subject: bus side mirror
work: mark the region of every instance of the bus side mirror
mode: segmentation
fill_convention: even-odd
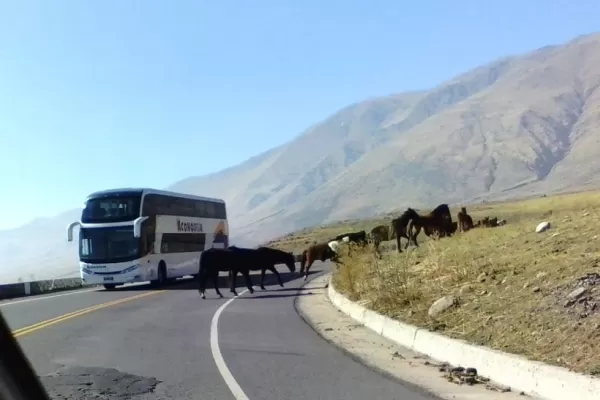
[[[140,217],[135,220],[134,219],[133,228],[133,234],[135,238],[140,238],[141,236],[141,229],[142,223],[149,217]]]
[[[72,242],[73,238],[73,230],[75,227],[80,225],[80,222],[73,222],[67,226],[67,240],[68,242]]]

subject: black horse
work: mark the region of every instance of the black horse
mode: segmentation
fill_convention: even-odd
[[[211,248],[201,253],[198,277],[199,286],[198,289],[203,299],[205,299],[206,280],[212,278],[215,290],[219,297],[223,297],[218,287],[218,277],[220,271],[228,271],[230,274],[230,291],[237,297],[236,286],[236,278],[238,273],[243,274],[249,292],[254,293],[252,286],[252,281],[249,272],[252,270],[261,270],[261,288],[264,288],[263,281],[266,268],[272,271],[278,276],[281,287],[283,284],[280,277],[273,265],[285,262],[293,273],[295,270],[295,260],[292,254],[273,249],[265,248],[254,249],[240,248],[233,246],[226,249],[219,249]]]
[[[356,243],[362,245],[366,245],[367,241],[367,236],[366,231],[362,230],[363,231],[345,233],[337,236],[330,240],[332,240],[339,241],[345,239],[343,238],[348,237],[348,242],[351,242]]]
[[[260,247],[256,249],[241,248],[234,246],[228,248],[243,252],[252,251],[256,251],[260,256],[262,268],[261,266],[260,288],[265,291],[264,280],[267,269],[268,270],[275,274],[280,286],[284,287],[281,277],[275,266],[278,264],[285,264],[291,272],[295,272],[295,256],[291,253],[276,249],[267,247]],[[233,274],[231,269],[228,276],[230,281],[233,279]],[[257,270],[259,269],[249,266],[251,271]]]

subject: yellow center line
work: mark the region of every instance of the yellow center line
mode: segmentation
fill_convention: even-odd
[[[103,309],[128,302],[134,300],[165,292],[165,290],[159,290],[161,291],[156,291],[144,293],[100,304],[69,313],[50,319],[25,327],[14,330],[12,333],[15,338],[20,337],[47,327],[76,317],[90,313],[97,310]]]

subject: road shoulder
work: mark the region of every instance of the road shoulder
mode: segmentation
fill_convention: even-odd
[[[514,392],[501,392],[487,389],[481,384],[471,386],[449,383],[435,365],[437,363],[425,356],[416,353],[406,348],[401,347],[359,324],[353,319],[339,311],[328,299],[326,286],[329,280],[329,274],[314,278],[304,286],[303,290],[312,292],[314,296],[297,296],[295,303],[296,310],[305,321],[324,339],[340,348],[350,356],[377,371],[406,383],[415,385],[438,397],[455,400],[505,400],[522,399],[525,397]]]

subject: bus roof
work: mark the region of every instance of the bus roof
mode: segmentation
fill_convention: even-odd
[[[138,195],[149,194],[155,194],[198,200],[202,200],[219,203],[226,203],[223,199],[214,198],[198,196],[170,191],[160,190],[149,188],[118,188],[116,189],[111,189],[94,192],[87,196],[87,199],[116,196]]]

